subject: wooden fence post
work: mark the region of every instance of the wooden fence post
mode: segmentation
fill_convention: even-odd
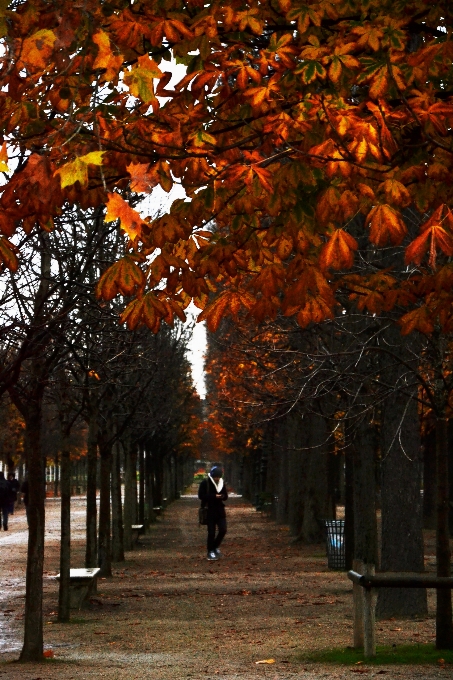
[[[353,584],[353,597],[354,615],[353,628],[354,644],[353,642],[354,649],[363,649],[364,645],[364,624],[363,620],[364,602],[364,588],[355,582]],[[356,573],[363,574],[364,564],[362,560],[357,560],[353,560],[353,569]]]
[[[363,616],[364,640],[364,654],[365,658],[376,657],[375,624],[376,592],[376,588],[364,588],[363,603],[364,601]],[[369,564],[365,564],[364,569],[364,576],[375,576],[375,565]]]

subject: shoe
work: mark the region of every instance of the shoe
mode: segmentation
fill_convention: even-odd
[[[214,551],[212,551],[208,553],[207,560],[210,561],[217,561],[219,558],[216,552]]]
[[[4,530],[7,531],[8,530],[8,526],[4,526]]]
[[[217,548],[216,547],[215,551],[214,551],[218,558],[219,558],[223,557],[223,553]]]

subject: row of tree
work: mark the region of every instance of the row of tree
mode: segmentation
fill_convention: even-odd
[[[244,312],[234,322],[223,320],[216,334],[210,333],[207,364],[212,445],[243,460],[243,493],[256,503],[271,502],[274,519],[288,524],[295,540],[314,543],[323,537],[323,520],[335,518],[337,503],[345,504],[346,566],[351,569],[354,559],[377,565],[384,571],[424,571],[423,527],[437,528],[437,575],[450,576],[450,533],[453,517],[452,453],[453,430],[449,424],[452,400],[452,337],[439,331],[402,335],[397,324],[399,307],[373,312],[352,307],[348,291],[343,294],[333,319],[301,329],[294,318],[275,314],[273,321],[257,325]],[[383,589],[379,595],[378,612],[384,617],[426,613],[426,593],[417,590]],[[380,277],[391,268],[393,276],[405,276],[404,270],[398,271],[398,248],[370,252],[364,242],[359,253],[363,266],[373,267]],[[451,642],[451,595],[438,592],[438,644],[443,647]],[[410,231],[417,216],[415,212],[406,214],[407,227]],[[380,536],[378,532],[378,509],[382,518]]]
[[[10,468],[25,460],[30,486],[29,517],[29,538],[23,659],[38,658],[42,653],[42,575],[44,551],[45,495],[45,464],[50,459],[59,466],[61,498],[61,540],[59,620],[69,620],[71,457],[85,459],[87,505],[85,566],[100,566],[103,575],[111,575],[111,563],[124,559],[124,550],[132,547],[131,525],[139,522],[146,525],[153,520],[153,507],[162,505],[164,498],[171,500],[183,489],[193,465],[186,463],[197,450],[197,428],[200,417],[200,401],[193,388],[186,350],[191,328],[165,326],[157,336],[143,330],[131,332],[118,324],[118,305],[97,300],[94,284],[121,246],[119,231],[103,222],[101,211],[65,211],[52,231],[25,235],[19,272],[4,270],[0,311],[3,332],[1,348],[2,454]],[[99,515],[96,507],[98,490],[100,494]],[[125,498],[120,494],[124,480]]]

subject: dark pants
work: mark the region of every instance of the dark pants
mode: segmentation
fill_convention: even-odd
[[[208,552],[214,551],[215,549],[219,547],[223,539],[227,532],[226,517],[211,516],[208,512],[208,519],[207,528],[208,532],[207,539],[207,548]],[[216,537],[216,527],[218,528],[218,532]]]
[[[3,528],[6,529],[8,528],[9,505],[6,505],[6,504],[1,507],[2,515]]]

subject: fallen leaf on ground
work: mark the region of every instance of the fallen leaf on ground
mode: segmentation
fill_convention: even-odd
[[[264,660],[256,661],[255,664],[271,664],[275,663],[275,659],[266,659],[268,660]]]
[[[46,658],[54,658],[55,655],[54,654],[53,650],[45,650],[43,653],[43,657]]]

